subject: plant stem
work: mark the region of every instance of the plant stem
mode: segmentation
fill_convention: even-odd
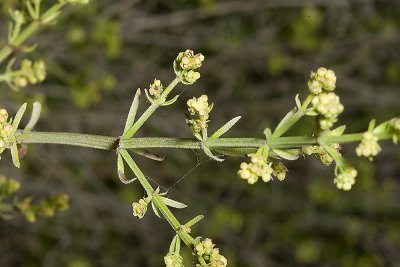
[[[125,134],[123,135],[123,139],[127,139],[132,137],[139,129],[148,119],[155,111],[160,105],[160,103],[155,102],[150,105],[147,109],[141,116]],[[179,82],[179,78],[176,77],[168,86],[163,92],[160,97],[160,99],[164,99],[165,100],[168,95],[172,90]]]
[[[118,138],[116,137],[93,135],[85,134],[46,132],[24,132],[26,133],[17,134],[16,137],[17,142],[28,144],[36,143],[49,144],[58,144],[76,146],[106,150],[112,150],[117,148],[118,144]]]
[[[143,187],[146,191],[149,196],[152,196],[152,200],[153,202],[161,212],[165,218],[187,246],[191,247],[194,241],[194,240],[188,233],[181,229],[181,225],[179,222],[162,200],[159,195],[153,195],[155,191],[146,178],[134,161],[126,150],[122,149],[120,152],[122,156],[125,160],[136,176]]]
[[[85,147],[104,150],[115,150],[118,146],[118,137],[83,134],[52,132],[26,132],[15,135],[18,143],[31,144],[58,144]],[[158,137],[147,137],[145,138],[140,138],[120,139],[120,149],[156,148],[193,149],[201,149],[201,144],[196,138],[180,138]],[[270,141],[268,144],[270,148],[298,148],[311,145],[339,143],[346,143],[357,142],[361,140],[363,133],[357,133],[353,134],[346,134],[339,136],[310,137],[306,136],[280,137]],[[228,148],[258,148],[265,144],[265,139],[249,138],[220,138],[216,139],[208,139],[206,142],[207,147],[211,149]],[[390,139],[392,134],[386,133],[382,133],[377,135],[380,140]]]

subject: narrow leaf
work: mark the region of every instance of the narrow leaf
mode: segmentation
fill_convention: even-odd
[[[23,159],[27,154],[28,150],[28,146],[25,144],[21,144],[20,148],[18,149],[18,153],[19,159]]]
[[[13,164],[16,166],[14,167],[20,168],[20,163],[19,159],[18,150],[16,142],[15,141],[11,147],[11,153]]]
[[[265,128],[265,130],[263,132],[265,136],[267,141],[271,138],[272,134],[271,129],[269,128]]]
[[[157,208],[153,202],[151,202],[151,205],[154,213],[157,217],[162,218],[162,215],[158,208]]]
[[[299,157],[299,151],[295,152],[293,150],[289,151],[290,150],[277,149],[273,149],[273,152],[280,157],[287,160],[297,160]]]
[[[165,159],[165,156],[160,156],[145,149],[134,149],[133,152],[137,154],[153,160],[161,162],[162,161]]]
[[[41,104],[38,102],[34,102],[33,105],[32,114],[29,121],[24,130],[25,131],[31,131],[34,127],[38,121],[40,117],[41,111]]]
[[[214,148],[214,151],[228,156],[232,156],[241,157],[251,153],[255,153],[256,149],[252,148]]]
[[[206,147],[203,147],[203,149],[206,155],[215,160],[221,162],[225,160],[218,157],[213,155],[210,149]]]
[[[309,109],[304,113],[308,116],[315,116],[319,115],[319,113],[311,109]]]
[[[286,115],[280,122],[277,127],[276,126],[275,132],[279,130],[279,128],[280,128],[290,119],[291,119],[296,112],[296,109],[292,109],[294,110],[289,111]]]
[[[12,123],[13,131],[15,132],[17,130],[21,120],[26,110],[27,103],[24,103],[20,108],[15,116],[13,121]]]
[[[165,101],[162,105],[163,106],[167,106],[171,105],[176,102],[179,97],[179,95],[176,95],[176,96],[169,100]]]
[[[14,57],[11,59],[10,60],[6,67],[6,72],[13,72],[12,68],[16,60],[16,58]]]
[[[161,196],[161,198],[165,205],[175,208],[180,209],[186,208],[187,206],[186,204],[170,199],[166,197]]]
[[[371,120],[369,124],[368,131],[371,132],[374,130],[376,121],[375,120],[374,118],[373,120]]]
[[[180,235],[176,235],[175,251],[175,253],[180,254],[181,240],[179,236]]]
[[[204,215],[199,215],[195,217],[189,221],[184,225],[187,227],[191,227],[201,221],[204,217]]]
[[[171,242],[169,249],[169,252],[172,253],[175,251],[176,243],[178,236],[179,235],[175,235]]]
[[[29,14],[34,20],[38,18],[36,18],[36,13],[31,3],[31,1],[26,1],[25,4],[29,13]]]
[[[129,184],[136,180],[138,178],[128,179],[126,177],[124,171],[124,164],[123,159],[120,153],[118,153],[117,160],[117,166],[118,176],[120,180],[123,184]]]
[[[299,98],[299,94],[296,94],[295,99],[296,105],[298,109],[301,109],[302,104],[301,103],[300,99]]]
[[[147,98],[149,102],[153,104],[155,102],[153,98],[151,98],[147,90],[148,89],[145,89],[145,93],[146,97]]]
[[[346,128],[346,127],[347,126],[344,125],[340,126],[336,128],[328,133],[329,136],[339,136],[343,134]]]
[[[237,116],[226,123],[213,134],[211,135],[210,139],[214,139],[218,138],[228,131],[240,120],[241,116]]]
[[[193,133],[197,140],[198,139],[200,141],[202,141],[202,136],[198,133]]]
[[[134,122],[137,112],[139,104],[139,103],[141,92],[139,87],[136,92],[132,103],[127,117],[124,129],[124,134],[131,128]]]
[[[373,131],[374,134],[381,134],[385,133],[389,130],[390,126],[390,121],[385,121],[387,122],[384,122],[378,125]]]

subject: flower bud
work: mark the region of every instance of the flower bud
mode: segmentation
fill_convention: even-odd
[[[150,84],[149,93],[157,98],[159,98],[161,95],[163,91],[163,86],[160,80],[157,79],[156,78],[152,84]]]

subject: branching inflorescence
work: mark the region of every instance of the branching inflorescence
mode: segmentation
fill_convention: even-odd
[[[164,217],[176,233],[164,260],[167,267],[183,266],[183,259],[180,253],[181,241],[193,250],[193,254],[198,261],[197,266],[205,266],[220,267],[227,266],[228,261],[209,238],[191,237],[191,227],[204,218],[200,215],[185,223],[180,223],[169,207],[181,209],[188,206],[180,202],[169,198],[158,188],[153,188],[131,155],[132,152],[159,161],[164,160],[151,152],[153,148],[198,149],[214,160],[221,162],[225,156],[248,156],[251,162],[244,162],[240,164],[239,176],[250,184],[254,184],[260,179],[265,182],[269,182],[276,178],[280,181],[286,180],[287,170],[283,160],[296,160],[302,155],[313,155],[325,165],[335,164],[335,177],[333,181],[339,189],[350,190],[355,183],[357,172],[340,153],[341,145],[350,142],[361,142],[356,149],[356,155],[371,159],[381,151],[378,140],[391,139],[397,144],[400,133],[400,117],[391,119],[376,126],[373,119],[365,133],[344,134],[345,126],[333,128],[344,108],[335,92],[336,78],[334,71],[320,67],[316,72],[312,72],[308,85],[309,93],[302,103],[298,94],[295,98],[295,108],[287,114],[273,131],[269,127],[264,130],[264,138],[221,138],[227,132],[240,120],[240,116],[231,119],[210,136],[207,131],[213,106],[206,95],[191,98],[187,101],[188,111],[186,121],[193,134],[194,138],[170,138],[166,137],[138,138],[134,137],[137,132],[158,108],[171,105],[177,101],[179,95],[169,96],[179,83],[186,85],[194,84],[200,77],[198,70],[204,62],[204,55],[187,50],[178,54],[173,63],[173,68],[176,76],[165,88],[161,80],[155,79],[144,92],[151,105],[137,118],[137,111],[140,103],[141,89],[136,90],[121,136],[117,137],[101,136],[84,134],[39,132],[32,131],[40,115],[41,107],[39,103],[34,103],[31,117],[25,128],[18,127],[26,109],[26,103],[21,107],[13,119],[9,119],[8,112],[4,109],[0,109],[0,154],[9,149],[15,166],[20,167],[20,158],[28,144],[43,143],[60,144],[107,150],[115,150],[117,154],[117,174],[122,183],[127,185],[137,182],[144,188],[146,195],[132,204],[132,214],[140,219],[146,214],[149,206],[158,217]],[[64,195],[55,196],[35,206],[27,199],[10,204],[2,203],[5,197],[15,194],[19,187],[19,182],[0,176],[0,213],[5,214],[15,210],[21,211],[29,221],[34,221],[36,214],[51,216],[55,210],[63,210],[67,207],[68,197]],[[57,18],[60,8],[66,3],[84,3],[88,1],[61,1],[40,16],[40,0],[35,0],[26,5],[33,24],[20,32],[26,18],[18,11],[11,11],[14,22],[9,39],[10,45],[0,51],[0,63],[12,53],[12,45],[19,45],[35,30],[38,25],[52,22]],[[6,82],[14,89],[41,81],[45,78],[45,67],[42,61],[32,62],[24,59],[20,70],[11,70],[10,64],[0,81]],[[316,116],[316,130],[303,136],[282,136],[304,116]],[[126,177],[125,172],[126,165],[136,174],[133,178]]]

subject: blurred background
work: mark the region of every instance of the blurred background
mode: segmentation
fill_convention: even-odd
[[[191,135],[184,118],[186,99],[206,93],[215,106],[211,116],[210,129],[216,129],[234,116],[243,115],[241,120],[228,136],[261,137],[264,127],[274,127],[294,104],[294,96],[298,93],[305,97],[310,71],[322,66],[333,69],[338,77],[337,90],[345,107],[340,123],[348,125],[347,132],[365,131],[371,117],[382,121],[399,115],[400,97],[400,2],[380,0],[306,0],[250,0],[244,1],[186,0],[94,0],[90,5],[69,7],[56,25],[46,28],[26,44],[38,43],[38,49],[28,57],[34,59],[43,58],[48,66],[48,78],[43,84],[26,88],[16,94],[4,84],[0,85],[0,103],[14,112],[22,102],[38,100],[44,105],[44,113],[36,129],[40,131],[62,131],[119,136],[135,91],[138,87],[147,88],[156,77],[166,84],[173,79],[172,63],[178,52],[190,48],[205,55],[205,63],[200,70],[202,77],[194,86],[179,85],[175,91],[183,94],[175,105],[160,109],[139,132],[137,136],[187,137]],[[250,186],[236,175],[242,158],[229,158],[223,163],[212,162],[197,151],[157,150],[168,157],[161,163],[135,157],[154,185],[169,187],[181,179],[170,191],[170,196],[189,205],[188,209],[175,212],[182,223],[201,213],[206,218],[192,229],[194,234],[212,238],[229,260],[229,266],[252,267],[281,266],[400,266],[400,149],[389,142],[382,142],[382,152],[373,162],[355,157],[354,145],[346,145],[343,152],[359,172],[356,184],[350,192],[339,191],[333,183],[333,167],[325,167],[313,157],[288,163],[289,172],[284,182],[260,183]],[[116,174],[116,153],[53,145],[31,145],[20,170],[14,168],[7,154],[0,163],[1,173],[22,182],[21,196],[33,195],[38,199],[57,193],[68,193],[71,199],[70,209],[50,219],[41,219],[31,225],[18,215],[9,220],[0,220],[0,266],[55,266],[78,267],[107,266],[161,266],[174,232],[166,222],[159,219],[150,211],[141,221],[132,216],[131,205],[145,194],[138,183],[127,186],[120,183]],[[2,0],[1,4],[0,31],[1,40],[5,41],[7,34],[8,8],[13,0]],[[291,134],[308,134],[314,122],[306,119],[292,130]],[[193,266],[190,250],[184,250],[186,266]],[[142,98],[141,111],[149,104]]]

